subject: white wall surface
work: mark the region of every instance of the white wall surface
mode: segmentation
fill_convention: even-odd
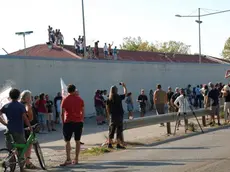
[[[169,86],[175,88],[176,86],[185,87],[189,84],[193,86],[200,84],[211,82],[220,82],[227,83],[228,81],[224,79],[225,70],[229,68],[229,65],[209,64],[201,64],[169,63],[161,63],[125,62],[104,61],[76,60],[69,59],[63,60],[52,58],[44,60],[44,58],[32,57],[28,57],[0,56],[0,84],[4,84],[5,80],[13,80],[18,88],[22,90],[27,89],[31,90],[34,95],[44,92],[48,94],[53,98],[60,89],[60,78],[61,76],[66,84],[74,83],[79,91],[82,98],[84,99],[86,107],[86,114],[90,115],[94,113],[94,104],[93,97],[96,89],[107,90],[109,91],[110,86],[117,85],[121,94],[122,90],[118,83],[122,81],[126,83],[129,92],[133,92],[133,98],[136,100],[140,90],[143,87],[146,91],[147,96],[150,89],[154,90],[157,83],[160,83],[165,90]],[[126,111],[126,107],[124,103],[124,108]]]

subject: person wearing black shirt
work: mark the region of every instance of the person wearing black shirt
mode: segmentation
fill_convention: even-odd
[[[170,87],[168,87],[167,97],[168,103],[168,112],[171,113],[169,112],[174,112],[173,108],[174,110],[174,107],[172,106],[170,101],[174,93],[173,91],[172,93],[172,88]]]
[[[215,87],[212,83],[209,85],[211,89],[208,94],[208,98],[210,98],[212,102],[211,105],[211,116],[212,122],[211,120],[210,125],[215,125],[215,114],[217,117],[218,121],[218,125],[222,125],[220,123],[219,108],[219,95],[220,93],[216,87],[215,89]]]
[[[55,131],[57,130],[54,128],[54,122],[53,107],[53,102],[50,100],[48,95],[45,96],[46,100],[46,105],[48,113],[47,120],[47,125],[48,131],[52,131],[50,130]]]
[[[180,91],[178,87],[176,87],[175,92],[172,96],[170,101],[172,106],[173,106],[174,110],[174,112],[178,112],[178,108],[174,105],[174,103],[178,96],[179,98],[180,94]],[[178,103],[178,105],[179,105],[179,104]]]
[[[146,106],[148,99],[144,92],[144,89],[141,89],[141,93],[138,97],[137,103],[138,102],[139,102],[140,110],[141,115],[139,116],[143,117],[144,117],[144,116],[146,112]]]
[[[112,86],[110,90],[109,98],[107,101],[107,111],[108,119],[110,116],[109,134],[109,139],[108,148],[113,148],[112,144],[112,140],[114,137],[115,131],[117,131],[117,146],[115,146],[119,149],[126,149],[120,144],[124,141],[123,136],[123,118],[124,112],[122,104],[122,100],[124,100],[127,94],[127,89],[124,83],[121,83],[124,89],[124,94],[120,95],[118,94],[118,90],[116,86]]]
[[[62,97],[60,92],[58,92],[56,97],[54,99],[54,105],[56,113],[56,118],[55,123],[58,124],[60,120],[60,104],[61,106]]]

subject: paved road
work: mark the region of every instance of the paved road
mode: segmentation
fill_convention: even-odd
[[[153,146],[133,148],[133,150],[127,150],[96,157],[86,162],[82,162],[82,164],[78,166],[72,166],[64,168],[57,168],[52,171],[81,171],[94,172],[98,171],[103,172],[133,172],[137,171],[156,172],[220,172],[226,172],[230,171],[230,129],[221,130],[192,137],[161,145],[152,147]]]

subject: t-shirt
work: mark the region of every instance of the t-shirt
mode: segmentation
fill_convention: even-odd
[[[83,112],[84,108],[84,102],[79,96],[75,95],[68,95],[62,102],[61,107],[65,110],[64,115],[64,123],[73,122],[83,122],[84,120],[84,116]]]
[[[125,98],[125,95],[120,95],[116,94],[116,96],[115,94],[112,100],[109,100],[108,98],[107,103],[107,104],[109,108],[111,116],[111,120],[114,121],[122,121],[123,119],[124,109],[123,111],[122,100],[126,99]]]
[[[23,114],[27,112],[26,111],[25,106],[17,101],[13,101],[7,104],[2,107],[1,112],[5,114],[8,120],[8,124],[7,127],[9,131],[9,132],[24,133],[24,123]]]
[[[96,94],[94,97],[94,103],[95,107],[102,107],[103,105],[103,101],[104,101],[102,96],[100,94]]]
[[[38,100],[36,103],[38,113],[47,113],[46,108],[46,100]]]
[[[53,102],[51,100],[47,100],[49,101],[46,101],[46,105],[48,113],[52,113],[53,111]]]
[[[174,103],[176,99],[180,96],[180,93],[174,93],[171,98],[173,103]],[[179,104],[178,103],[178,105],[179,105]]]
[[[171,99],[174,93],[175,92],[168,92],[167,95],[168,101],[169,103]]]
[[[212,102],[212,106],[216,106],[219,105],[219,94],[220,94],[218,90],[215,88],[211,90],[210,90],[208,94],[208,97],[211,98],[213,103]]]
[[[196,87],[195,92],[197,96],[200,95],[201,95],[201,94],[200,90],[201,92],[200,88]]]
[[[60,113],[60,107],[62,99],[62,96],[56,96],[54,99],[54,105],[57,112]]]
[[[146,102],[148,99],[146,95],[139,95],[138,98],[139,101],[142,101],[138,103],[140,103],[140,107],[145,107],[146,106]]]

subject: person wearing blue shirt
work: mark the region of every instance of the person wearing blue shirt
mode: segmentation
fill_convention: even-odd
[[[197,87],[195,89],[195,107],[197,107],[201,108],[202,104],[202,100],[201,102],[202,98],[201,91],[199,87],[201,86],[197,85]]]
[[[28,126],[30,131],[32,131],[31,126],[26,114],[26,110],[24,105],[18,102],[18,100],[20,96],[20,91],[17,89],[12,89],[9,94],[9,96],[11,100],[11,102],[4,105],[0,111],[0,123],[1,123],[7,127],[6,136],[6,144],[7,148],[11,150],[12,148],[12,141],[10,135],[11,135],[15,143],[16,142],[18,144],[23,144],[26,142],[24,132],[24,121],[27,126]],[[3,114],[5,114],[7,118],[7,121],[4,119]]]

